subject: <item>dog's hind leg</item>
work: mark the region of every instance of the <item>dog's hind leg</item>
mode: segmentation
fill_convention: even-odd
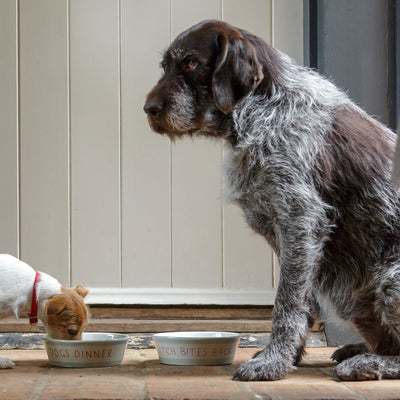
[[[356,380],[379,379],[400,378],[400,345],[399,336],[395,334],[387,327],[380,325],[376,320],[376,329],[366,332],[365,328],[361,327],[360,332],[364,334],[367,342],[366,348],[370,350],[362,354],[355,355],[345,359],[341,362],[339,360],[341,353],[335,359],[341,363],[337,366],[333,375],[343,380]],[[362,346],[359,346],[359,351],[363,350]],[[361,326],[363,325],[361,321],[357,322]],[[371,325],[369,320],[367,325]],[[355,346],[353,350],[357,349]],[[348,355],[351,355],[349,351]]]
[[[368,344],[351,345],[346,346],[333,354],[332,358],[338,361],[339,365],[335,368],[334,375],[338,378],[344,380],[360,380],[379,379],[400,378],[400,346],[398,337],[377,322],[376,330],[368,332],[363,331]]]
[[[356,355],[345,360],[337,366],[334,373],[336,377],[345,380],[390,379],[400,379],[400,268],[396,266],[390,268],[390,266],[385,269],[385,274],[379,277],[379,283],[376,292],[375,309],[371,313],[370,318],[358,319],[355,321],[360,331],[366,339],[367,345],[371,352],[363,354]]]
[[[369,353],[368,353],[355,356],[344,361],[335,368],[334,375],[336,377],[343,380],[362,380],[385,379],[400,379],[400,356],[385,356]]]
[[[377,291],[375,311],[381,316],[382,322],[391,332],[397,339],[400,344],[400,265],[394,263],[391,265],[389,264],[385,266],[385,272],[379,278],[379,283]]]

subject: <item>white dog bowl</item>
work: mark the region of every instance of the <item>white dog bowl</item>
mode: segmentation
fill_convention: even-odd
[[[42,337],[45,346],[50,364],[61,367],[101,367],[119,365],[122,361],[129,337],[128,335],[112,333],[83,333],[82,340],[63,340],[53,339],[47,336]]]
[[[211,365],[230,364],[233,362],[240,335],[236,333],[226,332],[170,332],[152,335],[157,349],[161,363],[165,364],[182,365]]]

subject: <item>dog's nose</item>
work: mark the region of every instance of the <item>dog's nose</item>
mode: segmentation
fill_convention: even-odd
[[[145,113],[152,117],[156,117],[161,110],[162,110],[163,106],[161,102],[157,100],[148,100],[144,106],[144,109]]]

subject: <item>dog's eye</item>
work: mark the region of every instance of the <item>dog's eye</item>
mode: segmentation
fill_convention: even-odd
[[[187,62],[187,69],[191,71],[197,68],[198,64],[198,61],[195,59],[189,59]]]
[[[68,329],[68,334],[72,336],[77,334],[77,331],[72,329]]]

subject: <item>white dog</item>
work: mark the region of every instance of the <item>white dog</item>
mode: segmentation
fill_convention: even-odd
[[[62,286],[56,279],[45,273],[39,273],[27,264],[10,255],[0,253],[0,319],[14,315],[19,318],[29,317],[31,323],[37,323],[37,318],[41,320],[49,336],[58,339],[81,339],[82,333],[88,322],[88,310],[83,300],[88,291],[80,285],[73,289],[68,289]],[[0,369],[11,368],[15,366],[11,360],[4,358],[0,358]]]

